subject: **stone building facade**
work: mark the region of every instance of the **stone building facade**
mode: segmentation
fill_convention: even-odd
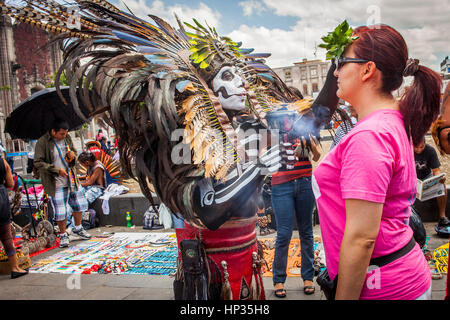
[[[319,60],[311,60],[303,59],[302,62],[298,62],[291,66],[276,68],[272,69],[288,86],[292,86],[300,90],[305,98],[314,98],[319,92],[324,84],[328,70],[330,66],[330,62],[326,62]]]
[[[51,75],[58,69],[62,62],[62,52],[57,45],[46,46],[50,37],[49,33],[42,30],[23,23],[13,23],[9,16],[0,15],[0,137],[2,142],[7,148],[8,152],[19,152],[24,150],[24,143],[20,140],[12,140],[9,135],[4,133],[4,122],[7,116],[11,113],[15,106],[35,92],[44,89],[46,84],[52,82]]]

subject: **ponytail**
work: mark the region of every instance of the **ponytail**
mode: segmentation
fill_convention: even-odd
[[[360,36],[354,43],[354,50],[356,57],[368,60],[375,62],[376,66],[382,73],[382,83],[381,92],[388,95],[401,86],[404,77],[409,76],[414,76],[414,81],[410,88],[408,88],[399,103],[400,109],[404,119],[404,125],[409,138],[411,138],[415,146],[419,144],[438,116],[440,107],[440,90],[442,81],[439,74],[426,67],[419,65],[419,61],[414,59],[408,59],[408,51],[406,43],[400,33],[391,27],[386,25],[380,24],[376,28],[365,26],[359,27],[354,30],[354,35]]]
[[[414,80],[411,86],[406,91],[399,103],[400,109],[404,119],[405,128],[408,136],[412,138],[413,144],[416,146],[422,141],[425,135],[430,128],[433,122],[437,119],[440,109],[440,94],[442,81],[440,75],[436,72],[424,66],[418,66],[418,70],[414,72]]]

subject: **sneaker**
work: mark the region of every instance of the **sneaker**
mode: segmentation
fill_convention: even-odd
[[[59,247],[61,248],[65,248],[69,246],[70,241],[68,236],[67,233],[64,233],[60,235],[60,242]]]
[[[84,230],[85,229],[81,227],[79,230],[73,229],[72,228],[72,232],[73,234],[78,236],[83,239],[87,239],[86,240],[91,238],[91,235]]]
[[[449,226],[450,226],[450,220],[446,217],[442,217],[444,218],[440,218],[438,224],[438,228]]]

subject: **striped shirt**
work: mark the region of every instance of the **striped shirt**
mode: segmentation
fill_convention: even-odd
[[[335,136],[331,145],[329,151],[331,151],[347,133],[354,127],[356,123],[356,119],[352,117],[351,120],[351,122],[347,121],[345,121],[339,125],[339,126],[336,131]]]
[[[312,165],[308,154],[306,157],[301,158],[297,161],[292,169],[288,169],[284,166],[277,172],[272,175],[272,179],[271,184],[273,185],[277,185],[300,178],[305,177],[312,177]],[[295,143],[292,147],[293,151],[298,146]]]
[[[226,182],[218,181],[208,186],[206,182],[202,187],[202,206],[212,204],[212,200],[217,204],[225,202],[231,199],[247,187],[259,176],[263,177],[264,175],[272,173],[279,169],[281,159],[279,151],[279,145],[277,144],[268,148],[268,150],[259,156],[259,151],[261,144],[262,136],[267,132],[259,130],[267,130],[257,120],[247,117],[239,117],[239,122],[237,124],[236,132],[239,138],[239,142],[245,150],[248,159],[239,164],[227,174]],[[255,188],[251,193],[258,192],[258,188]]]

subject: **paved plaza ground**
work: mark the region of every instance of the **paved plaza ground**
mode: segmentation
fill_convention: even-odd
[[[80,275],[78,286],[74,286],[75,281],[69,274],[40,274],[36,273],[12,280],[9,275],[0,275],[0,300],[7,300],[174,300],[172,287],[173,277],[154,275],[132,275],[124,274],[120,275],[102,274]],[[287,297],[283,300],[326,300],[316,283],[316,291],[314,295],[305,295],[302,290],[303,286],[302,280],[298,277],[288,277],[286,284]],[[101,235],[105,232],[159,232],[144,230],[140,226],[133,229],[123,227],[113,227],[107,228],[103,227],[89,230],[92,235]],[[432,280],[432,300],[443,300],[445,295],[446,275],[441,280]],[[435,223],[424,223],[430,238],[429,247],[431,251],[449,241],[436,236],[433,228]],[[263,277],[267,300],[281,300],[273,294],[272,279],[268,277]],[[56,253],[61,249],[57,248],[32,258],[32,263]],[[320,234],[320,225],[315,225],[314,231],[315,236]],[[72,241],[71,245],[78,245],[81,241]],[[276,234],[272,234],[261,238],[274,237]],[[298,237],[298,232],[294,231],[293,237]],[[173,231],[173,229],[164,231]]]

